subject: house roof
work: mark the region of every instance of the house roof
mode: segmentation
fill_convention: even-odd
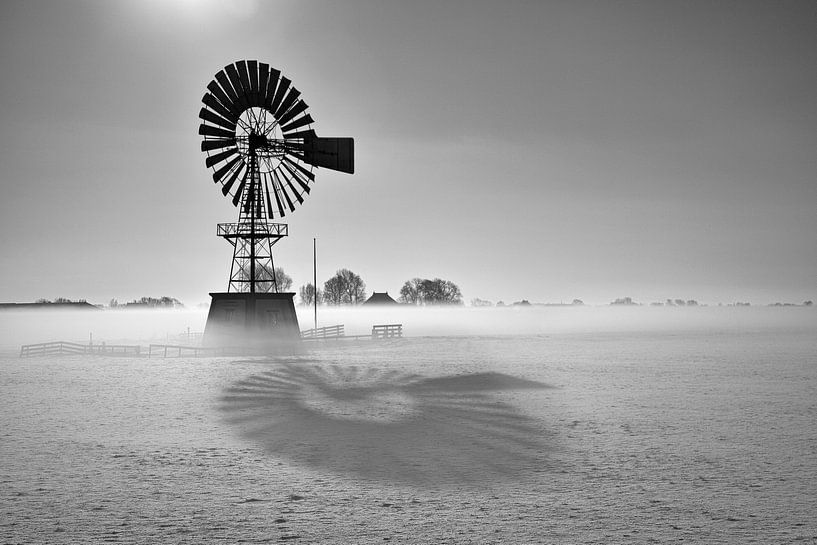
[[[370,298],[365,301],[364,304],[372,304],[391,305],[400,304],[387,294],[389,292],[373,292]]]

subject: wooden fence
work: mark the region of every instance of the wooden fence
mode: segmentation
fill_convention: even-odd
[[[380,325],[373,325],[371,335],[372,339],[395,338],[402,338],[402,324],[382,324]]]
[[[371,335],[346,335],[344,329],[344,325],[329,326],[315,329],[309,329],[301,332],[301,339],[306,340],[335,339],[354,339],[369,338],[374,340],[378,339],[397,338],[402,338],[402,324],[380,324],[372,326]]]
[[[305,330],[301,332],[301,338],[305,340],[318,339],[327,339],[340,338],[345,336],[344,325],[337,325]]]
[[[226,349],[210,347],[191,346],[164,344],[150,344],[148,348],[148,357],[160,356],[164,358],[173,357],[191,356],[196,357],[203,355],[210,356],[221,355],[226,352]]]
[[[102,343],[97,345],[75,343],[66,341],[52,341],[54,342],[31,344],[22,346],[20,352],[20,357],[42,356],[68,354],[101,355],[127,355],[136,356],[140,355],[141,347],[137,345],[114,345]]]
[[[42,356],[71,354],[92,355],[107,355],[140,356],[144,355],[139,345],[126,345],[101,343],[97,344],[84,344],[66,341],[54,341],[52,342],[24,345],[20,349],[20,357]],[[344,324],[305,330],[301,332],[301,338],[305,340],[370,338],[374,340],[379,339],[402,338],[402,324],[385,324],[373,325],[371,335],[359,335],[345,336]],[[185,345],[179,344],[149,344],[147,356],[175,357],[190,356],[196,357],[202,355],[214,356],[226,354],[227,349]]]

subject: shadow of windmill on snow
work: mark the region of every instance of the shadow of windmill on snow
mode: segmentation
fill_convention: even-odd
[[[438,485],[504,481],[542,470],[548,450],[541,424],[496,397],[493,393],[501,390],[542,389],[548,385],[497,373],[484,373],[433,378],[391,370],[289,362],[236,383],[225,391],[220,407],[229,422],[237,426],[244,437],[260,444],[271,453],[311,467],[368,479]]]

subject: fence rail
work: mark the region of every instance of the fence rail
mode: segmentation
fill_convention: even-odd
[[[200,355],[207,355],[214,356],[225,352],[224,349],[209,347],[162,344],[150,344],[148,348],[148,357],[159,356],[164,358],[173,357],[191,356],[196,357]]]
[[[139,356],[145,355],[140,345],[108,344],[104,343],[94,344],[84,344],[66,341],[55,341],[51,342],[23,345],[20,350],[20,357],[44,356],[72,354],[83,355],[106,355]],[[372,326],[371,335],[358,335],[346,336],[344,324],[316,328],[301,331],[301,338],[305,340],[338,339],[352,339],[369,338],[374,339],[402,338],[402,324],[381,324]],[[212,356],[226,353],[227,349],[167,343],[169,344],[149,344],[147,356],[175,357],[207,355]],[[191,332],[179,337],[179,341],[200,341],[200,333]]]
[[[398,338],[402,338],[402,324],[378,324],[372,326],[372,330],[370,335],[346,335],[344,329],[344,325],[329,326],[315,329],[308,329],[301,332],[301,339],[306,340],[333,339],[338,339],[342,338],[349,339],[354,339],[369,338],[374,340],[379,339]]]
[[[103,343],[94,345],[63,341],[52,341],[54,342],[40,343],[21,346],[20,357],[26,357],[48,355],[68,354],[117,355],[140,355],[141,347],[137,345],[112,345]]]
[[[182,332],[176,335],[168,335],[165,340],[167,344],[182,345],[188,346],[192,344],[196,344],[200,345],[203,339],[203,332],[188,331],[190,332]]]
[[[301,339],[328,339],[344,337],[345,336],[344,325],[341,324],[337,325],[305,330],[301,332]]]
[[[395,338],[402,338],[402,324],[381,324],[379,325],[373,325],[371,335],[372,339]]]

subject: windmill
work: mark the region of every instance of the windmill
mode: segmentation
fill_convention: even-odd
[[[294,293],[279,293],[273,258],[272,247],[288,234],[288,226],[278,221],[303,203],[315,183],[315,169],[321,167],[352,174],[354,170],[354,143],[351,137],[319,137],[311,126],[314,122],[300,93],[280,71],[256,60],[240,60],[223,68],[207,86],[199,116],[202,153],[206,153],[205,166],[212,169],[212,179],[238,209],[238,222],[217,224],[217,234],[233,245],[233,256],[227,292],[211,293],[212,302],[205,332],[205,343],[224,344],[297,336],[299,330],[292,300]]]

